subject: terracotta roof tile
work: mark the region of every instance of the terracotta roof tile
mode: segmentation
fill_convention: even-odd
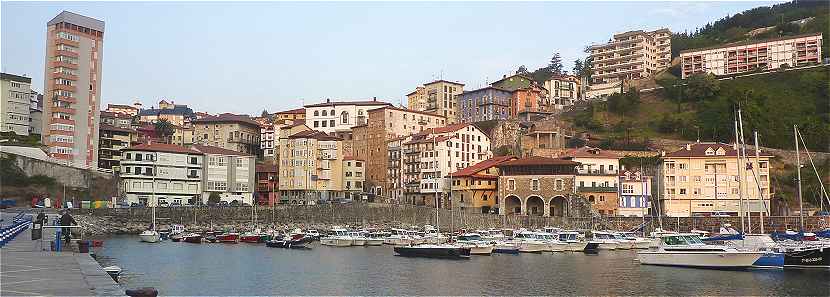
[[[194,120],[193,119],[193,123],[198,123],[221,122],[231,122],[244,123],[255,126],[259,127],[261,125],[246,115],[239,115],[228,113],[224,113],[216,116],[206,116],[202,118]]]
[[[197,154],[204,154],[200,152],[186,147],[173,144],[159,143],[152,143],[148,144],[141,144],[129,147],[123,150],[130,151],[142,151],[165,152],[174,153]]]
[[[305,112],[305,108],[296,108],[298,109],[294,109],[283,111],[278,112],[275,114],[304,114]]]
[[[489,177],[486,175],[481,175],[477,173],[488,168],[510,161],[518,159],[514,156],[498,156],[479,162],[475,164],[459,170],[451,174],[453,178],[454,177],[465,177],[469,176],[480,177]]]
[[[537,156],[532,156],[524,158],[506,162],[497,165],[497,167],[520,166],[548,165],[566,165],[577,166],[581,163],[563,159],[557,158],[549,158]]]
[[[248,156],[252,156],[252,155],[239,152],[227,149],[217,147],[213,146],[197,145],[192,145],[193,149],[205,154],[224,155]]]
[[[339,105],[356,105],[360,106],[373,105],[393,105],[386,102],[371,100],[367,100],[365,101],[333,101],[315,104],[307,105],[303,106],[307,108],[312,107],[323,107]]]

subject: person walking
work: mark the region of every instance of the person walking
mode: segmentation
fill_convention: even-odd
[[[77,223],[74,219],[69,213],[68,211],[64,211],[63,214],[60,219],[60,225],[63,226],[70,226],[77,225]],[[69,244],[71,240],[71,228],[65,227],[63,227],[62,230],[63,235],[66,243]]]

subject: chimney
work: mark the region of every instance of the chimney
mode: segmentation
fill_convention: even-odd
[[[328,99],[327,97],[326,102],[326,103],[330,103],[331,102],[329,97]]]
[[[686,144],[686,150],[689,151],[691,150],[691,144]]]
[[[377,101],[377,97],[375,95],[373,98],[373,101],[377,102],[375,101]]]

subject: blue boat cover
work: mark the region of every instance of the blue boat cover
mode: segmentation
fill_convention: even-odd
[[[723,235],[719,235],[706,238],[701,238],[702,241],[716,241],[737,240],[741,240],[744,238],[743,234],[725,234]]]

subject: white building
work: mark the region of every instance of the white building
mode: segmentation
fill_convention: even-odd
[[[571,149],[564,154],[565,158],[581,163],[577,170],[575,181],[576,190],[588,199],[594,210],[604,215],[615,215],[618,207],[618,183],[619,161],[620,157],[614,154],[603,151],[599,148],[585,147],[575,149]]]
[[[632,216],[641,217],[649,214],[649,210],[652,196],[652,177],[644,175],[639,171],[634,171],[622,170],[619,175],[619,197],[618,210],[617,214],[621,216]]]
[[[31,78],[10,74],[2,73],[0,76],[0,132],[13,132],[18,135],[24,136],[29,135],[30,125],[30,107],[32,98],[31,83]]]
[[[278,145],[278,139],[279,128],[275,128],[275,124],[271,123],[266,124],[261,126],[260,133],[260,147],[263,153],[263,157],[267,160],[269,159],[274,160],[276,155],[275,149]]]
[[[345,132],[349,132],[352,127],[367,124],[368,118],[368,111],[374,109],[392,105],[388,103],[375,100],[369,101],[349,101],[333,102],[328,100],[324,103],[308,105],[305,106],[305,111],[306,125],[314,130],[325,132],[334,135]]]
[[[585,97],[590,98],[608,95],[619,91],[620,85],[623,81],[640,79],[650,77],[658,72],[668,68],[671,62],[671,32],[664,28],[649,32],[638,30],[615,34],[610,42],[588,46],[592,60],[593,72],[590,81],[590,87]]]
[[[716,75],[727,75],[748,72],[756,70],[768,70],[777,69],[784,65],[792,67],[821,62],[822,33],[812,33],[803,35],[783,37],[758,41],[736,43],[728,45],[681,51],[680,56],[682,63],[682,78],[684,79],[696,73],[710,73]]]
[[[195,150],[181,146],[169,144],[155,143],[151,144],[142,144],[124,149],[121,161],[121,168],[122,188],[128,203],[137,203],[149,206],[157,205],[162,206],[173,204],[197,204],[201,198],[202,190],[203,164],[203,154]]]
[[[204,168],[205,173],[203,180],[203,202],[207,203],[211,194],[216,193],[220,195],[220,200],[233,204],[237,203],[251,205],[253,204],[253,194],[255,185],[255,156],[213,146],[193,145],[191,149],[203,153],[206,160]]]

